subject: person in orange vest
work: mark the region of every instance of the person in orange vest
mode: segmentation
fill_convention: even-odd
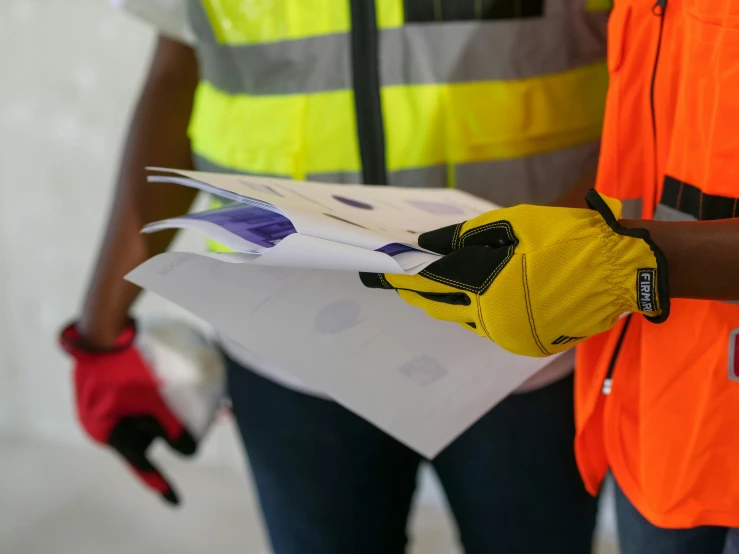
[[[617,0],[609,22],[608,60],[610,80],[596,190],[574,189],[562,203],[566,208],[520,206],[493,211],[469,221],[422,235],[418,243],[445,256],[416,276],[361,275],[367,286],[397,289],[401,297],[435,317],[457,322],[519,354],[546,356],[577,346],[576,385],[576,457],[587,490],[596,495],[609,470],[617,483],[617,513],[622,551],[629,554],[739,552],[739,311],[739,131],[739,0]]]

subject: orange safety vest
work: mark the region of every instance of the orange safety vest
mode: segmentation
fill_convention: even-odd
[[[671,529],[707,525],[739,527],[739,351],[739,305],[711,301],[673,300],[670,318],[664,324],[651,324],[637,314],[623,319],[612,331],[594,337],[578,348],[576,380],[577,459],[586,487],[595,494],[609,468],[630,501],[653,524]],[[616,0],[609,24],[608,62],[611,81],[608,96],[597,189],[626,201],[642,201],[642,217],[678,220],[707,220],[738,217],[739,177],[739,0],[652,0]]]

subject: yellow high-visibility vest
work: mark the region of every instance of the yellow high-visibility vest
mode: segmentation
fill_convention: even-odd
[[[195,35],[201,76],[189,129],[196,167],[204,171],[224,171],[341,183],[390,184],[404,186],[454,186],[503,205],[550,202],[597,163],[607,81],[606,26],[611,0],[189,0],[189,15]]]

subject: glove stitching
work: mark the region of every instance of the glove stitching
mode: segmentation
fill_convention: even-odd
[[[478,293],[476,296],[477,301],[477,305],[478,317],[484,332],[488,337],[491,341],[495,342],[493,338],[488,330],[483,317],[482,309],[481,304],[481,297]]]
[[[611,292],[618,298],[622,298],[625,293],[628,298],[628,291],[621,281],[616,277],[617,267],[613,260],[613,255],[605,255],[608,270],[606,277],[606,281],[613,290]],[[617,250],[619,238],[611,229],[606,222],[601,220],[598,225],[600,231],[599,235],[603,243],[605,253],[610,254]]]
[[[455,250],[457,249],[457,244],[459,239],[460,231],[463,225],[463,223],[459,223],[455,228],[455,230],[452,239],[452,249]]]
[[[496,268],[488,277],[482,285],[478,287],[463,283],[435,274],[425,270],[419,274],[423,276],[439,282],[478,294],[485,290],[505,266],[513,255],[514,247],[510,246],[507,250],[507,255]]]
[[[499,228],[505,229],[509,239],[513,241],[515,240],[511,232],[511,228],[509,223],[501,221],[491,223],[469,230],[463,234],[460,240],[460,246],[463,247],[466,240],[471,236],[481,233],[490,229]]]
[[[537,346],[545,355],[551,355],[552,353],[547,350],[544,346],[538,335],[533,315],[533,309],[531,305],[531,301],[527,277],[527,270],[526,257],[525,253],[522,257],[522,278],[526,308],[530,327],[532,335]]]
[[[386,279],[384,274],[378,274],[378,276],[381,282],[386,288],[390,289],[394,288],[394,287],[390,285],[388,281]]]
[[[422,271],[421,275],[439,282],[478,294],[485,290],[496,277],[511,258],[513,253],[514,246],[509,246],[506,257],[479,287],[476,287],[438,275],[427,270]],[[462,224],[457,225],[452,242],[453,248],[457,249],[457,246],[464,247],[465,240],[470,236],[495,228],[504,228],[510,240],[515,241],[510,224],[504,221],[496,221],[473,229],[464,233],[460,238],[458,233],[461,228]]]

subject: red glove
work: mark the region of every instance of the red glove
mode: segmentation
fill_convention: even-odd
[[[172,486],[146,456],[147,449],[156,438],[161,437],[177,452],[189,456],[195,453],[197,446],[196,441],[180,420],[165,404],[160,394],[156,378],[134,343],[136,327],[133,321],[120,335],[112,347],[105,350],[95,350],[83,347],[75,324],[71,324],[63,330],[60,336],[61,346],[75,359],[74,380],[78,417],[83,428],[94,441],[109,446],[119,453],[145,485],[159,494],[169,503],[178,505],[179,499]]]

